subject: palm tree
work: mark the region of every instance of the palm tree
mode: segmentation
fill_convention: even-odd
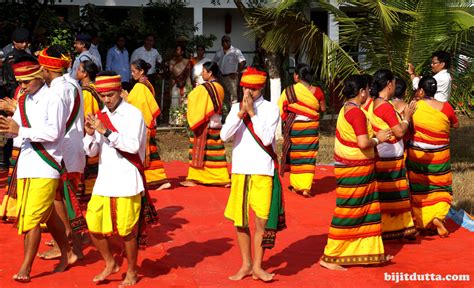
[[[471,80],[473,75],[472,65],[466,59],[473,58],[474,47],[473,42],[474,20],[470,1],[428,0],[398,1],[365,0],[353,1],[339,1],[339,8],[325,1],[287,0],[273,7],[259,7],[246,15],[247,25],[256,33],[263,34],[262,45],[265,49],[286,54],[295,53],[306,56],[307,62],[317,71],[317,75],[333,92],[338,91],[343,80],[349,75],[362,72],[371,73],[380,68],[388,68],[400,76],[409,79],[405,71],[408,63],[412,63],[418,68],[417,72],[426,72],[432,51],[443,49],[449,51],[453,56],[453,68],[451,72],[453,79],[452,103],[463,109],[472,92]],[[339,42],[332,40],[306,17],[305,11],[316,6],[334,15],[339,24]],[[350,16],[343,11],[351,11]]]

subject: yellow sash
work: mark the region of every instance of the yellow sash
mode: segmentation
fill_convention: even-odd
[[[414,140],[419,141],[425,143],[436,145],[440,145],[449,144],[450,128],[450,121],[448,117],[442,112],[433,108],[423,100],[417,101],[417,109],[413,115],[413,122],[415,127],[415,131]]]
[[[148,87],[144,83],[137,82],[132,89],[129,94],[127,98],[127,102],[139,109],[142,113],[146,126],[151,129],[154,128],[155,122],[156,117],[160,114],[160,109],[152,93]]]
[[[345,118],[344,107],[342,107],[339,113],[336,128],[335,148],[334,152],[336,161],[346,163],[352,163],[356,164],[361,165],[367,164],[373,162],[375,155],[373,147],[362,149],[359,148],[357,142],[357,137],[352,126]],[[368,120],[367,125],[368,136],[371,137],[373,136],[373,130]]]
[[[209,120],[212,115],[216,113],[214,110],[214,106],[209,94],[206,89],[203,85],[199,85],[190,92],[188,96],[188,102],[187,119],[191,130],[194,130],[202,124]],[[217,82],[209,82],[215,89],[219,103],[222,103],[224,98],[224,90],[222,86]]]
[[[306,116],[312,119],[317,120],[319,117],[318,109],[319,111],[319,101],[313,93],[305,86],[301,83],[296,83],[294,86],[295,93],[297,98],[297,102],[293,103],[289,103],[286,93],[286,89],[283,91],[279,100],[280,113],[281,113],[283,119],[286,118],[285,116],[288,112],[292,112],[297,114]]]

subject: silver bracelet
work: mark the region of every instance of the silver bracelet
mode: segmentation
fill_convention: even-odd
[[[404,123],[403,122],[407,124],[409,127],[409,121],[405,119],[400,122]]]
[[[380,142],[378,139],[379,138],[373,137],[375,138],[372,138],[375,142],[377,146]]]

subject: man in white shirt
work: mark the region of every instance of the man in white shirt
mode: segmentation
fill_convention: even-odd
[[[255,279],[259,279],[266,282],[272,280],[274,275],[269,273],[262,269],[261,264],[265,248],[272,248],[274,243],[276,231],[283,229],[285,225],[282,204],[281,185],[274,185],[275,181],[279,181],[277,168],[276,155],[274,151],[275,141],[275,133],[279,119],[279,108],[274,104],[263,99],[261,92],[265,85],[266,73],[250,67],[243,74],[240,84],[243,88],[243,102],[232,104],[232,108],[220,133],[222,140],[227,141],[233,139],[231,190],[225,212],[225,217],[233,222],[237,230],[237,237],[242,258],[242,266],[236,274],[229,277],[230,280],[240,280],[250,275]],[[252,261],[250,231],[248,227],[249,207],[253,209],[255,213],[254,256]],[[280,205],[278,212],[270,214],[271,209],[276,205]],[[268,224],[271,222],[277,225],[270,232]]]
[[[15,76],[26,95],[18,100],[18,106],[12,118],[6,118],[0,115],[0,133],[5,133],[13,137],[19,137],[23,140],[17,166],[18,216],[18,223],[19,235],[24,234],[24,257],[23,262],[18,273],[13,276],[14,280],[20,282],[29,282],[31,268],[41,240],[41,234],[40,223],[46,223],[50,232],[58,242],[61,253],[60,260],[54,271],[61,272],[67,268],[68,264],[72,264],[77,259],[67,256],[71,254],[64,227],[54,208],[53,203],[60,180],[60,175],[62,156],[62,145],[67,117],[66,108],[60,98],[50,96],[48,87],[44,83],[41,67],[35,57],[29,58],[20,58],[14,66]]]
[[[441,102],[449,102],[451,91],[451,76],[448,71],[450,67],[450,54],[445,51],[437,51],[432,54],[431,61],[431,69],[434,74],[433,76],[437,82],[437,91],[434,97],[437,100]],[[413,65],[409,62],[407,71],[409,74],[413,85],[413,89],[416,90],[418,86],[420,80],[419,76],[415,75],[415,70]]]
[[[103,282],[111,273],[116,273],[120,270],[109,247],[109,241],[107,237],[116,231],[124,241],[128,267],[122,286],[134,285],[137,281],[137,252],[138,254],[136,227],[140,219],[141,201],[142,194],[145,190],[143,175],[143,160],[145,156],[146,138],[146,127],[140,110],[122,100],[121,95],[121,77],[113,71],[105,71],[98,74],[96,78],[96,89],[105,106],[101,112],[96,116],[90,114],[86,117],[85,128],[87,134],[83,141],[84,149],[89,157],[100,156],[99,171],[88,207],[86,218],[90,234],[94,244],[105,261],[105,269],[93,278],[93,282]]]
[[[75,52],[79,54],[75,59],[72,67],[68,70],[71,77],[77,80],[76,73],[79,66],[81,62],[86,60],[93,61],[97,66],[99,70],[102,70],[102,65],[101,61],[92,54],[89,50],[91,46],[91,37],[86,34],[77,34],[74,45]]]
[[[148,34],[145,38],[143,46],[138,48],[133,52],[131,56],[130,63],[140,58],[152,66],[147,72],[147,76],[153,85],[156,77],[157,69],[157,65],[160,65],[162,61],[162,58],[158,51],[153,47],[155,43],[155,36],[152,34]]]
[[[67,120],[63,143],[63,159],[67,172],[66,177],[72,188],[73,194],[79,189],[79,185],[85,166],[86,160],[82,145],[82,141],[84,134],[84,105],[82,91],[77,81],[71,77],[68,73],[64,73],[64,68],[59,65],[54,65],[50,60],[60,60],[63,55],[67,55],[67,50],[63,47],[58,45],[54,45],[39,53],[39,62],[43,67],[45,80],[49,88],[49,93],[61,99],[66,108]],[[73,231],[85,230],[86,224],[81,211],[77,210],[77,217],[68,216],[64,200],[72,201],[76,201],[75,195],[65,195],[67,192],[62,189],[63,193],[54,202],[55,209],[65,225],[68,237],[73,240],[74,253],[79,258],[83,258],[79,234]],[[59,256],[60,252],[55,244],[51,250],[39,254],[39,257],[46,259],[52,259]]]
[[[239,74],[244,68],[246,64],[246,60],[241,51],[231,45],[231,39],[229,35],[224,35],[221,40],[222,49],[218,50],[215,55],[213,60],[217,63],[222,74],[222,79],[221,83],[223,86],[225,91],[225,95],[224,104],[226,108],[226,112],[230,110],[231,104],[238,102],[238,92]]]

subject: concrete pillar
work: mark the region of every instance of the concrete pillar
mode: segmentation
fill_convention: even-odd
[[[193,8],[194,19],[194,23],[197,27],[198,28],[194,33],[194,35],[203,35],[203,8],[200,6],[198,6]]]
[[[334,15],[333,15],[329,13],[328,22],[328,35],[331,40],[338,42],[339,40],[339,27],[337,22],[335,19]],[[330,0],[330,4],[335,5],[333,6],[339,7],[337,0]]]

